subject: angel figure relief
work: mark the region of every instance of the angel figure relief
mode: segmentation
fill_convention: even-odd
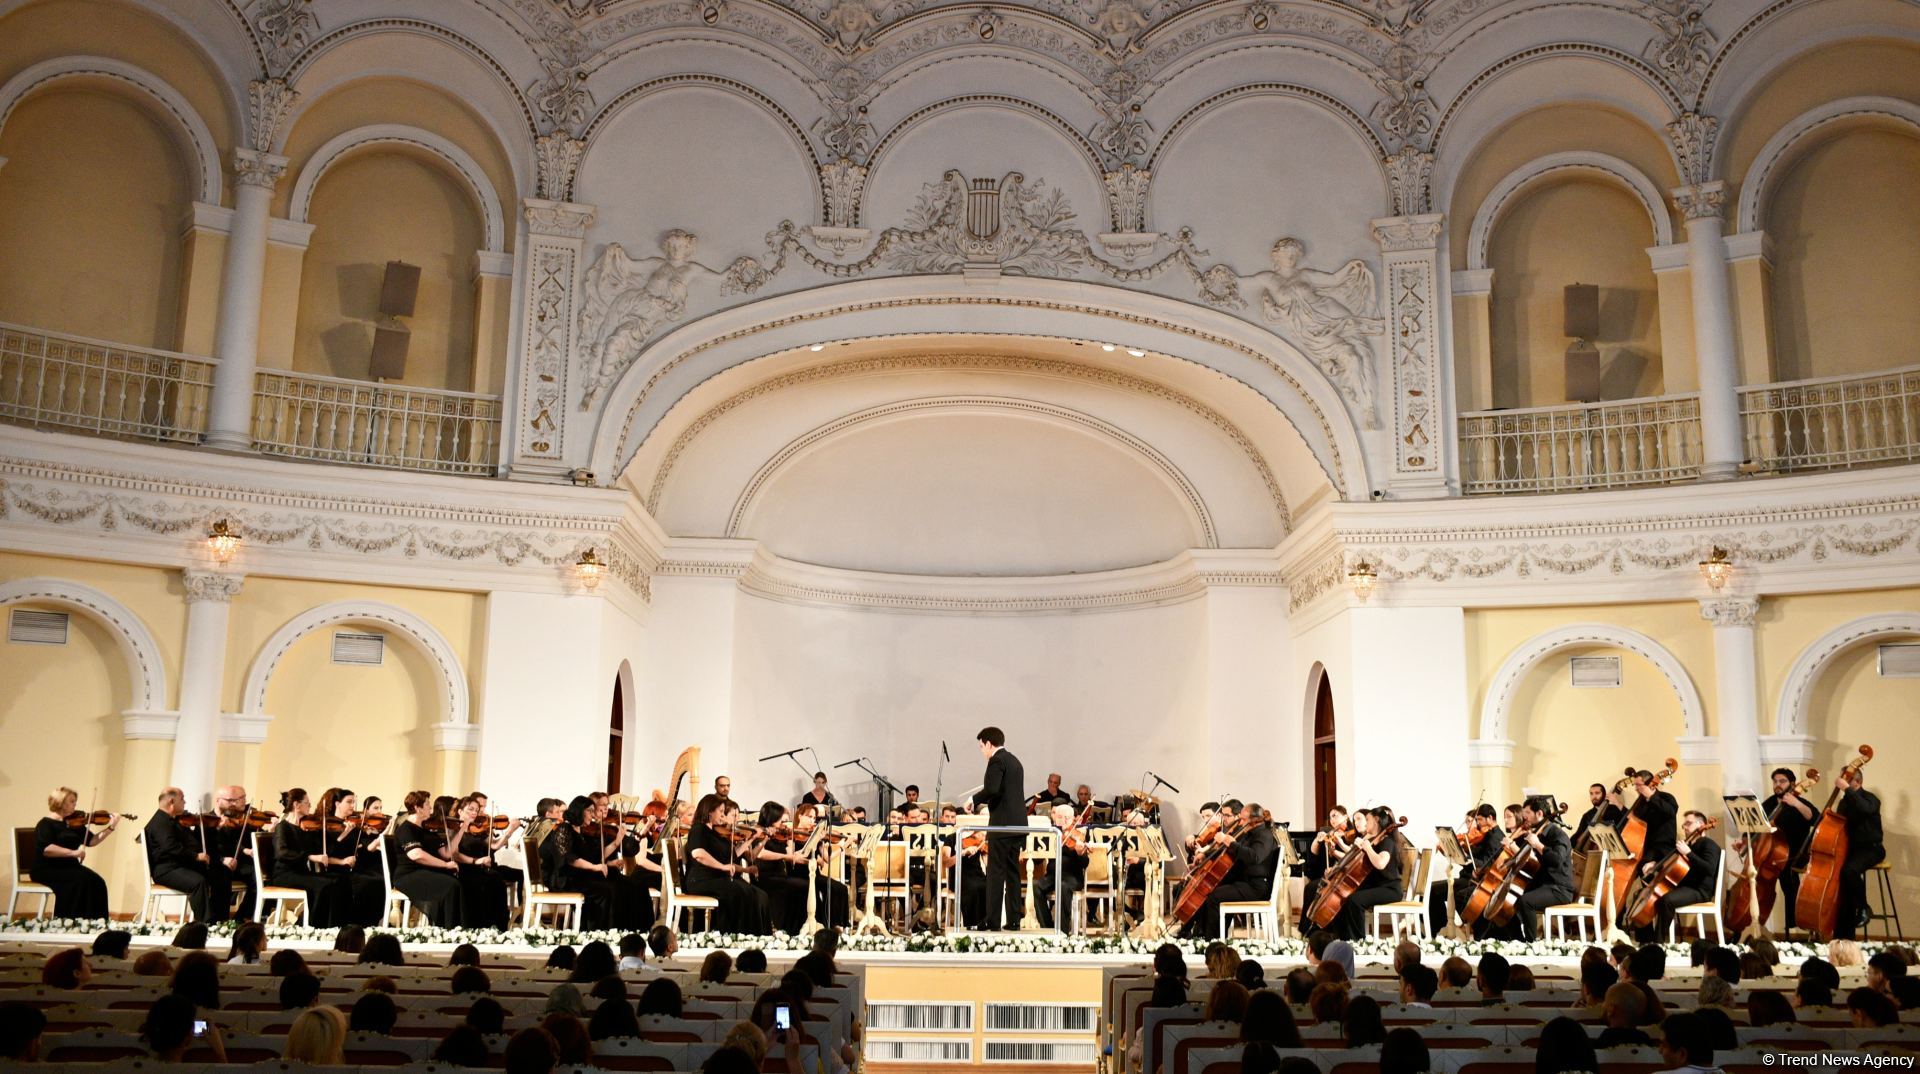
[[[619,377],[660,329],[684,316],[691,283],[706,276],[721,279],[720,295],[755,292],[771,275],[755,258],[738,257],[722,271],[696,261],[697,236],[676,227],[661,238],[661,256],[634,259],[617,243],[610,244],[585,276],[585,297],[580,322],[580,337],[586,352],[585,390],[580,409],[588,409],[598,395]]]
[[[1246,307],[1240,284],[1256,285],[1264,318],[1281,326],[1283,336],[1300,347],[1360,413],[1363,423],[1370,428],[1379,426],[1376,403],[1373,346],[1368,337],[1384,335],[1385,321],[1379,314],[1376,277],[1364,262],[1354,258],[1331,274],[1301,265],[1305,245],[1297,238],[1283,237],[1270,248],[1271,269],[1243,277],[1225,265],[1215,265],[1195,275],[1203,301],[1232,310]]]

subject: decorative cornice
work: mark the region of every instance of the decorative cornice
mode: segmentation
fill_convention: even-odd
[[[1444,226],[1444,213],[1419,214],[1380,218],[1371,221],[1372,234],[1384,253],[1421,252],[1435,249]]]
[[[1163,563],[1111,571],[1036,577],[937,577],[840,570],[785,560],[763,552],[757,555],[739,581],[742,592],[786,603],[899,612],[974,616],[1039,615],[1124,610],[1183,602],[1205,596],[1207,586],[1185,553]]]
[[[161,740],[170,741],[176,738],[180,714],[176,711],[127,710],[121,713],[123,737],[130,740]]]
[[[229,603],[241,591],[245,575],[224,571],[190,569],[183,572],[183,585],[188,603],[206,602]]]
[[[561,238],[582,239],[596,217],[596,210],[594,206],[543,199],[525,199],[523,211],[531,234]]]

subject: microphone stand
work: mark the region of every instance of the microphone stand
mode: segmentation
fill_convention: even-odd
[[[927,865],[925,886],[932,903],[932,919],[928,930],[930,935],[939,935],[945,933],[940,916],[940,891],[943,886],[944,876],[940,863],[938,849]],[[940,822],[939,814],[944,809],[943,791],[944,764],[950,759],[946,743],[942,740],[940,749],[941,757],[936,769],[936,789],[933,804],[935,812],[931,819],[935,830],[935,847],[944,846],[943,838],[939,832]],[[956,826],[954,847],[957,859],[959,848]],[[959,906],[956,899],[956,914]]]
[[[796,754],[803,751],[813,753],[811,747],[800,747],[785,752],[766,756],[758,759],[762,763],[784,757],[790,760],[800,769],[810,785],[812,772],[805,767],[797,758]],[[815,757],[817,765],[817,755]]]

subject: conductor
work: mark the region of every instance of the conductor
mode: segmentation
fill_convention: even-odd
[[[1024,772],[1020,761],[1004,747],[1005,737],[1001,729],[990,726],[981,730],[977,737],[982,754],[987,760],[982,790],[975,795],[975,803],[989,806],[989,821],[992,826],[1015,826],[1025,824]],[[1000,930],[1003,908],[1007,926],[1017,927],[1020,920],[1020,886],[1018,880],[1018,857],[1025,836],[1017,832],[992,832],[988,834],[985,925],[988,930]]]

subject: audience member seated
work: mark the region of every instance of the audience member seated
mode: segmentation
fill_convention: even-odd
[[[585,1012],[584,998],[576,985],[569,983],[562,983],[550,990],[545,1004],[541,1012],[542,1017],[554,1013],[569,1013],[578,1016]]]
[[[768,969],[767,957],[764,951],[755,948],[743,951],[735,960],[735,969],[738,973],[759,975],[766,973]]]
[[[1561,1016],[1553,1019],[1544,1026],[1535,1054],[1535,1074],[1569,1074],[1573,1072],[1593,1072],[1601,1069],[1596,1056],[1594,1042],[1587,1034],[1586,1027],[1569,1017]]]
[[[760,1074],[761,1068],[744,1049],[736,1047],[726,1047],[715,1050],[705,1061],[700,1068],[702,1074]]]
[[[557,1063],[571,1065],[582,1065],[590,1063],[592,1059],[591,1041],[586,1027],[576,1015],[568,1012],[554,1012],[543,1018],[540,1024],[554,1040]]]
[[[625,1003],[628,999],[627,986],[623,978],[616,974],[601,978],[592,988],[589,993],[589,999],[595,1001],[617,1000]]]
[[[190,999],[177,994],[169,994],[156,999],[147,1012],[141,1032],[154,1059],[170,1063],[182,1062],[186,1052],[196,1044],[195,1029],[202,1016]],[[218,1026],[208,1023],[205,1034],[199,1041],[213,1052],[217,1062],[225,1063],[226,1057]]]
[[[1348,1003],[1342,1023],[1343,1039],[1349,1048],[1382,1043],[1386,1035],[1378,1001],[1367,994],[1353,997]]]
[[[1828,957],[1834,969],[1860,967],[1865,965],[1864,951],[1856,940],[1846,939],[1835,939],[1828,944]]]
[[[268,944],[268,938],[264,926],[257,922],[246,922],[238,928],[231,941],[229,963],[246,964],[258,964]]]
[[[1522,964],[1510,964],[1506,991],[1515,992],[1526,992],[1533,991],[1536,987],[1534,974],[1531,968]]]
[[[24,1062],[33,1062],[38,1060],[47,1019],[40,1009],[21,1003],[10,1002],[0,1005],[0,1059]]]
[[[1474,976],[1474,969],[1472,964],[1462,957],[1456,955],[1448,957],[1442,964],[1439,974],[1445,987],[1455,989],[1464,988],[1472,983]]]
[[[1402,1005],[1411,1008],[1429,1008],[1438,986],[1438,975],[1432,968],[1416,963],[1405,969],[1401,975],[1399,998]]]
[[[671,927],[663,924],[656,925],[649,931],[648,942],[652,961],[659,965],[671,959],[678,949],[677,935]],[[817,950],[822,937],[831,934],[838,936],[834,930],[823,930],[815,936],[815,949]]]
[[[492,990],[491,978],[484,970],[475,965],[462,965],[451,974],[449,992],[457,996],[489,994]]]
[[[545,968],[571,971],[576,965],[576,950],[570,945],[563,944],[556,947],[550,954],[545,964]]]
[[[1781,991],[1760,988],[1749,993],[1746,1004],[1749,1025],[1757,1027],[1779,1024],[1792,1024],[1797,1022],[1797,1017],[1793,1006]]]
[[[1235,980],[1220,980],[1212,987],[1203,1009],[1203,1020],[1209,1022],[1227,1022],[1238,1023],[1243,1020],[1249,998],[1247,990]]]
[[[221,1006],[220,964],[214,955],[203,950],[195,950],[180,958],[169,981],[169,993],[185,997],[203,1011],[218,1010]]]
[[[287,975],[281,979],[278,996],[279,1008],[284,1011],[304,1010],[317,1005],[320,992],[320,980],[308,971]]]
[[[170,944],[173,948],[190,951],[204,949],[210,932],[206,924],[199,922],[186,922],[178,929]]]
[[[650,982],[642,992],[638,1001],[636,1013],[641,1017],[656,1015],[678,1018],[682,1015],[684,1007],[683,995],[677,981],[663,977]]]
[[[394,978],[386,975],[378,975],[366,978],[362,985],[362,992],[378,992],[391,996],[398,994],[398,985]]]
[[[1717,1070],[1714,1064],[1715,1050],[1712,1043],[1708,1026],[1695,1014],[1679,1013],[1668,1017],[1662,1024],[1662,1038],[1658,1045],[1662,1058],[1671,1068],[1660,1074],[1701,1074]]]
[[[1815,1007],[1832,1007],[1834,995],[1832,988],[1822,981],[1810,978],[1803,978],[1797,982],[1793,1002],[1796,1008]]]
[[[568,978],[569,982],[590,984],[618,972],[618,963],[610,946],[603,941],[593,941],[581,948]]]
[[[92,979],[92,968],[86,952],[77,946],[55,952],[47,957],[42,967],[40,977],[41,984],[47,987],[64,990],[80,989]]]
[[[338,930],[333,947],[334,952],[358,955],[365,949],[366,937],[365,929],[358,925],[346,925]]]
[[[348,1027],[351,1031],[383,1035],[390,1034],[397,1021],[398,1009],[392,997],[384,993],[368,992],[361,995],[353,1004]]]
[[[1216,940],[1209,944],[1205,950],[1204,959],[1207,977],[1216,980],[1234,980],[1241,958],[1237,950],[1230,945]]]
[[[1647,1008],[1644,990],[1631,983],[1620,983],[1609,989],[1605,997],[1603,1014],[1605,1027],[1595,1040],[1596,1049],[1605,1049],[1621,1045],[1645,1045],[1651,1043],[1650,1037],[1640,1029]]]
[[[489,1057],[488,1045],[482,1035],[470,1025],[461,1024],[452,1028],[436,1047],[431,1057],[433,1062],[462,1067],[482,1067],[486,1065]]]
[[[595,1042],[611,1038],[636,1037],[641,1035],[639,1024],[633,1008],[623,1000],[609,1000],[602,1001],[591,1018],[588,1028],[591,1039]]]
[[[1852,1018],[1854,1028],[1878,1028],[1896,1024],[1899,1020],[1898,1011],[1891,997],[1867,987],[1853,989],[1849,995],[1847,1006]]]
[[[170,977],[173,970],[173,963],[165,951],[160,949],[152,949],[141,954],[133,963],[133,971],[136,976],[153,977]]]
[[[401,944],[397,936],[390,933],[377,933],[366,938],[364,947],[357,956],[357,963],[364,965],[377,965],[404,966],[405,962]]]
[[[1736,1005],[1736,998],[1732,987],[1723,979],[1711,976],[1702,977],[1696,996],[1696,1005],[1701,1008],[1730,1008]]]
[[[449,968],[465,966],[479,967],[481,962],[480,952],[476,946],[470,943],[462,943],[451,952],[447,964]]]
[[[318,1006],[302,1012],[289,1028],[283,1058],[290,1061],[298,1061],[321,1065],[345,1065],[343,1051],[348,1031],[347,1020],[338,1009],[330,1006]]]
[[[287,948],[274,952],[269,962],[269,971],[272,975],[283,978],[293,974],[309,972],[308,966],[302,954],[297,950]]]
[[[1304,967],[1297,967],[1288,973],[1284,981],[1284,987],[1288,1003],[1295,1006],[1306,1006],[1317,982],[1313,971]]]
[[[115,929],[101,932],[92,943],[91,955],[94,960],[123,960],[127,958],[132,937],[131,932]]]
[[[1267,987],[1263,967],[1258,961],[1251,959],[1243,959],[1235,973],[1235,979],[1251,992],[1257,992]]]
[[[1398,1028],[1384,1035],[1379,1060],[1379,1074],[1424,1074],[1431,1070],[1431,1057],[1426,1044],[1418,1032],[1409,1028]]]
[[[464,1023],[470,1026],[483,1035],[496,1035],[504,1032],[505,1014],[504,1006],[491,996],[477,998],[469,1007],[464,1017]]]
[[[645,956],[647,949],[646,937],[639,933],[628,933],[620,939],[618,970],[622,973],[633,972],[648,972],[649,968]]]
[[[1278,993],[1264,990],[1249,996],[1241,1026],[1240,1040],[1248,1042],[1264,1042],[1276,1048],[1302,1048],[1300,1033],[1291,1009]]]
[[[1307,1005],[1314,1022],[1321,1025],[1343,1025],[1350,997],[1348,988],[1344,985],[1320,984],[1314,988]]]
[[[1476,984],[1481,997],[1481,1005],[1498,1005],[1506,1003],[1504,995],[1510,978],[1511,966],[1507,959],[1495,952],[1487,952],[1480,957],[1475,976]]]
[[[1607,991],[1619,982],[1619,975],[1614,966],[1603,958],[1584,962],[1581,971],[1579,1006],[1597,1014],[1604,1003]]]
[[[556,1043],[550,1033],[542,1027],[536,1026],[516,1033],[508,1042],[503,1053],[503,1063],[505,1074],[549,1074],[556,1064],[558,1051]]]
[[[703,961],[699,973],[699,982],[703,984],[725,984],[733,969],[733,961],[726,951],[716,950],[709,953]]]

